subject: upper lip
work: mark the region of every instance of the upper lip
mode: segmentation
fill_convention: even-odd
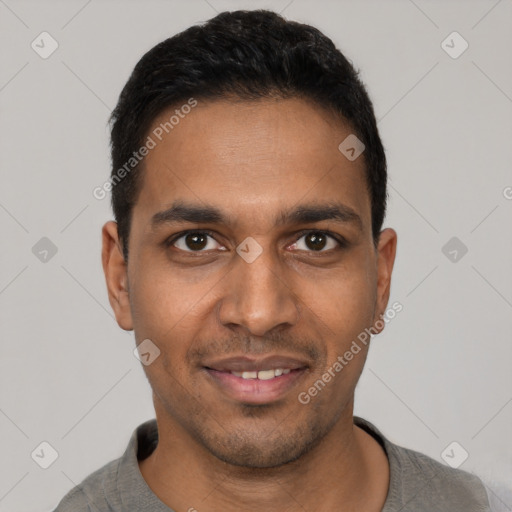
[[[291,357],[280,355],[274,355],[258,359],[245,356],[238,356],[227,358],[208,361],[202,364],[206,368],[224,372],[229,372],[234,371],[238,372],[249,371],[258,371],[274,369],[289,369],[291,370],[308,367],[307,361]]]

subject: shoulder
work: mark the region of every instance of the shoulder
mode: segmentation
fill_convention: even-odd
[[[105,512],[114,510],[112,501],[117,502],[116,479],[120,459],[116,459],[106,464],[88,476],[79,484],[74,487],[62,498],[54,512]]]
[[[475,475],[463,470],[447,466],[422,453],[387,442],[391,467],[397,484],[394,489],[397,494],[396,498],[400,500],[412,510],[443,510],[473,512],[490,512],[487,492],[481,480]]]
[[[158,440],[158,432],[156,422],[154,419],[141,424],[133,431],[128,444],[122,456],[107,463],[89,475],[78,485],[73,488],[62,498],[54,512],[113,512],[126,509],[123,505],[123,500],[130,503],[139,502],[142,494],[149,492],[139,470],[137,461],[139,452],[145,458],[154,448]],[[136,510],[140,508],[133,505],[132,509]]]
[[[389,489],[383,512],[430,512],[434,510],[438,511],[463,512],[491,512],[487,491],[481,480],[475,475],[463,470],[453,468],[417,451],[403,447],[392,442],[383,435],[377,427],[365,419],[354,416],[354,423],[371,435],[380,443],[388,458],[390,471]]]

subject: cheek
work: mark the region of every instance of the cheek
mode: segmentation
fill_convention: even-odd
[[[137,334],[145,337],[166,338],[173,337],[172,331],[178,331],[196,323],[197,316],[208,299],[208,291],[211,287],[207,281],[195,280],[191,282],[184,279],[182,273],[178,270],[171,271],[168,267],[162,268],[162,265],[141,263],[133,286],[131,286],[130,297],[134,327]]]
[[[312,310],[311,318],[324,333],[326,353],[325,365],[315,371],[308,383],[308,388],[303,390],[316,401],[319,408],[332,406],[333,399],[341,406],[346,404],[352,397],[366,360],[370,337],[365,331],[372,323],[375,295],[366,278],[364,272],[350,272],[321,286],[315,285],[315,291],[307,304]]]
[[[325,278],[316,279],[313,283],[307,283],[304,288],[308,291],[303,297],[304,302],[314,313],[319,322],[324,324],[328,336],[336,338],[346,342],[348,337],[356,337],[363,330],[371,325],[375,306],[376,290],[371,277],[364,266],[348,265],[338,271],[325,274]]]
[[[188,342],[195,334],[191,330],[190,316],[194,301],[188,293],[184,295],[182,287],[177,285],[176,280],[168,273],[154,267],[138,273],[136,282],[131,290],[131,304],[134,330],[136,339],[138,344],[147,339],[151,340],[158,348],[159,354],[151,364],[145,365],[143,369],[155,392],[162,400],[170,391],[177,397],[183,390],[184,376],[182,370]]]
[[[139,264],[139,272],[131,290],[131,304],[134,330],[137,344],[148,338],[160,349],[159,357],[143,369],[160,396],[169,390],[169,383],[174,379],[182,385],[175,387],[173,393],[180,393],[188,378],[185,374],[187,370],[185,363],[188,351],[201,332],[207,328],[209,319],[208,313],[211,309],[211,303],[214,299],[215,280],[191,280],[184,279],[183,273],[155,264]]]
[[[372,325],[373,313],[375,306],[375,291],[371,281],[368,277],[367,266],[353,264],[337,273],[333,273],[323,282],[317,282],[310,289],[309,299],[306,303],[313,313],[311,317],[323,332],[325,337],[326,355],[325,367],[318,370],[313,377],[312,382],[324,378],[330,382],[328,386],[329,392],[325,394],[321,400],[328,400],[327,395],[333,393],[348,398],[355,387],[364,366],[368,351],[370,336],[364,331]]]

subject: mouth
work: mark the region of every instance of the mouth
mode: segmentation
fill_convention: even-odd
[[[298,359],[281,356],[272,356],[257,360],[245,357],[236,357],[222,360],[207,362],[203,367],[209,377],[212,384],[227,397],[237,402],[248,404],[267,404],[283,398],[306,374],[309,368],[308,363]]]
[[[256,371],[248,371],[238,372],[234,371],[230,372],[231,374],[244,379],[248,379],[269,380],[278,377],[282,375],[286,375],[293,370],[286,368],[287,369],[279,368],[276,369],[272,369]]]

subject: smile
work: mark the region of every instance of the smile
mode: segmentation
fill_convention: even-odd
[[[292,369],[287,369],[279,368],[255,371],[220,371],[210,368],[204,368],[208,377],[209,382],[213,385],[216,393],[220,393],[232,401],[239,403],[258,405],[268,404],[281,400],[295,388],[308,372],[306,367]],[[304,387],[304,383],[300,386]]]
[[[234,371],[230,372],[231,374],[244,379],[251,379],[268,380],[273,379],[282,375],[286,375],[290,373],[291,369],[285,369],[279,368],[277,369],[272,369],[257,371],[250,371],[238,372]]]

